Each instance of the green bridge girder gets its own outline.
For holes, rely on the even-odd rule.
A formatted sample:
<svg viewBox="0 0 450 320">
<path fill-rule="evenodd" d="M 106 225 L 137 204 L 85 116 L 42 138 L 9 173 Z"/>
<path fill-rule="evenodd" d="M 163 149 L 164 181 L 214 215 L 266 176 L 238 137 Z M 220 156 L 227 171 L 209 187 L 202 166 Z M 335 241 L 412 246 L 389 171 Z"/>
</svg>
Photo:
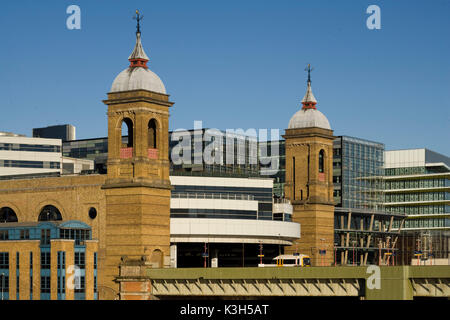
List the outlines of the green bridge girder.
<svg viewBox="0 0 450 320">
<path fill-rule="evenodd" d="M 367 266 L 354 267 L 350 266 L 342 267 L 308 267 L 304 268 L 284 267 L 250 268 L 172 268 L 160 269 L 146 268 L 144 275 L 150 282 L 155 296 L 161 295 L 167 297 L 173 296 L 202 295 L 202 286 L 206 286 L 208 290 L 207 294 L 211 296 L 221 296 L 225 293 L 224 284 L 231 285 L 235 291 L 234 296 L 251 296 L 257 298 L 259 294 L 267 296 L 306 296 L 310 295 L 321 296 L 357 296 L 362 299 L 375 300 L 410 300 L 416 297 L 450 297 L 450 266 L 377 266 L 372 270 Z M 258 287 L 254 284 L 265 284 L 269 291 L 254 290 L 250 292 L 249 288 Z M 305 290 L 298 291 L 296 285 L 302 285 Z M 308 289 L 308 285 L 314 285 L 314 292 Z M 272 286 L 278 289 L 270 291 Z M 179 286 L 183 286 L 184 289 L 180 291 Z M 350 288 L 345 286 L 351 284 Z M 191 289 L 199 287 L 195 290 Z"/>
</svg>

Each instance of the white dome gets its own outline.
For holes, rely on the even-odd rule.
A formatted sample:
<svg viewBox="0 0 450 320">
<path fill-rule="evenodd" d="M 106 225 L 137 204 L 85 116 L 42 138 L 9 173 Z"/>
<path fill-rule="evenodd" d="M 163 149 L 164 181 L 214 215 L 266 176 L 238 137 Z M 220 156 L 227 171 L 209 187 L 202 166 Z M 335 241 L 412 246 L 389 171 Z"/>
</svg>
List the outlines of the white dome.
<svg viewBox="0 0 450 320">
<path fill-rule="evenodd" d="M 122 71 L 115 79 L 112 85 L 110 92 L 118 92 L 135 90 L 139 90 L 139 89 L 152 91 L 158 93 L 166 94 L 165 86 L 159 77 L 155 73 L 148 69 L 141 67 L 137 67 L 133 68 L 128 68 Z"/>
<path fill-rule="evenodd" d="M 295 113 L 291 119 L 290 118 L 288 129 L 295 129 L 304 128 L 317 127 L 326 129 L 331 130 L 331 127 L 328 120 L 325 115 L 318 110 L 311 108 L 306 109 L 302 109 Z"/>
</svg>

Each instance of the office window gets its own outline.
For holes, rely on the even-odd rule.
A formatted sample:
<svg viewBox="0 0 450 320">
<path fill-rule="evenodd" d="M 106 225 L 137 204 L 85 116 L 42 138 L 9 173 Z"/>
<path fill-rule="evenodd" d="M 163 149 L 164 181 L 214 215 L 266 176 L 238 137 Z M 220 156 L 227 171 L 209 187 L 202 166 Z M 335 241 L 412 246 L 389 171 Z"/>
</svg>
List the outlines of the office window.
<svg viewBox="0 0 450 320">
<path fill-rule="evenodd" d="M 94 269 L 97 269 L 97 252 L 95 252 L 94 255 Z"/>
<path fill-rule="evenodd" d="M 51 285 L 50 278 L 49 276 L 41 276 L 41 293 L 50 293 L 51 289 Z"/>
<path fill-rule="evenodd" d="M 51 257 L 50 252 L 41 252 L 41 269 L 50 269 L 51 261 Z"/>
<path fill-rule="evenodd" d="M 20 239 L 22 240 L 29 239 L 30 237 L 30 233 L 29 229 L 22 229 L 24 230 L 20 230 Z"/>
<path fill-rule="evenodd" d="M 63 294 L 67 293 L 65 291 L 65 276 L 58 276 L 57 287 L 57 291 L 59 294 Z"/>
<path fill-rule="evenodd" d="M 74 292 L 77 293 L 84 293 L 85 291 L 85 278 L 84 276 L 80 276 L 80 279 L 79 286 L 75 286 L 75 288 Z"/>
<path fill-rule="evenodd" d="M 9 238 L 9 231 L 7 230 L 0 230 L 0 240 L 8 240 Z"/>
<path fill-rule="evenodd" d="M 9 277 L 8 275 L 4 275 L 0 274 L 0 291 L 3 292 L 9 292 Z"/>
<path fill-rule="evenodd" d="M 9 269 L 9 253 L 7 252 L 0 252 L 0 269 Z"/>
<path fill-rule="evenodd" d="M 33 254 L 34 253 L 30 252 L 30 270 L 34 269 L 33 268 Z"/>
<path fill-rule="evenodd" d="M 76 265 L 81 269 L 85 269 L 85 253 L 83 252 L 75 252 L 75 265 Z"/>
<path fill-rule="evenodd" d="M 66 255 L 64 251 L 58 251 L 58 255 L 57 260 L 58 258 L 57 264 L 57 268 L 60 269 L 64 269 L 66 268 L 65 261 Z"/>
<path fill-rule="evenodd" d="M 42 229 L 41 232 L 41 244 L 44 245 L 48 245 L 50 244 L 50 240 L 51 230 L 49 229 Z"/>
</svg>

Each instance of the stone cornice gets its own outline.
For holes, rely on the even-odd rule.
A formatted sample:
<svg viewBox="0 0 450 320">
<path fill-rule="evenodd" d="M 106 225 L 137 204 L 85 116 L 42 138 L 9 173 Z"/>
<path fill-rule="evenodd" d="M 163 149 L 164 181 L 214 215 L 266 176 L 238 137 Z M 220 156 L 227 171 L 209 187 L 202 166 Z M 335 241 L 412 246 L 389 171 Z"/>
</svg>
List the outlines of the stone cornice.
<svg viewBox="0 0 450 320">
<path fill-rule="evenodd" d="M 284 139 L 293 138 L 316 137 L 320 137 L 328 139 L 333 139 L 334 141 L 333 130 L 331 130 L 315 127 L 310 128 L 290 129 L 285 129 L 285 135 L 281 135 Z"/>
</svg>

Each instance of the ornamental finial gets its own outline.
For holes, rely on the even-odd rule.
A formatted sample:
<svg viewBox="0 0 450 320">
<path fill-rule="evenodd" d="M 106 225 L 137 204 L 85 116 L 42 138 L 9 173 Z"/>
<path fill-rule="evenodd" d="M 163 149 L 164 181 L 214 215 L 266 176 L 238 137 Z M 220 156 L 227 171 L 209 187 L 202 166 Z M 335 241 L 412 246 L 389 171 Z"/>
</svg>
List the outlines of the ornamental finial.
<svg viewBox="0 0 450 320">
<path fill-rule="evenodd" d="M 305 67 L 305 71 L 309 72 L 308 73 L 308 78 L 307 83 L 311 83 L 311 80 L 310 75 L 312 70 L 313 72 L 314 68 L 311 68 L 311 65 L 309 64 L 308 64 L 306 69 Z"/>
<path fill-rule="evenodd" d="M 140 33 L 140 21 L 142 20 L 144 16 L 140 14 L 140 13 L 137 9 L 136 11 L 136 16 L 133 16 L 133 19 L 137 20 L 137 29 L 136 33 Z"/>
</svg>

